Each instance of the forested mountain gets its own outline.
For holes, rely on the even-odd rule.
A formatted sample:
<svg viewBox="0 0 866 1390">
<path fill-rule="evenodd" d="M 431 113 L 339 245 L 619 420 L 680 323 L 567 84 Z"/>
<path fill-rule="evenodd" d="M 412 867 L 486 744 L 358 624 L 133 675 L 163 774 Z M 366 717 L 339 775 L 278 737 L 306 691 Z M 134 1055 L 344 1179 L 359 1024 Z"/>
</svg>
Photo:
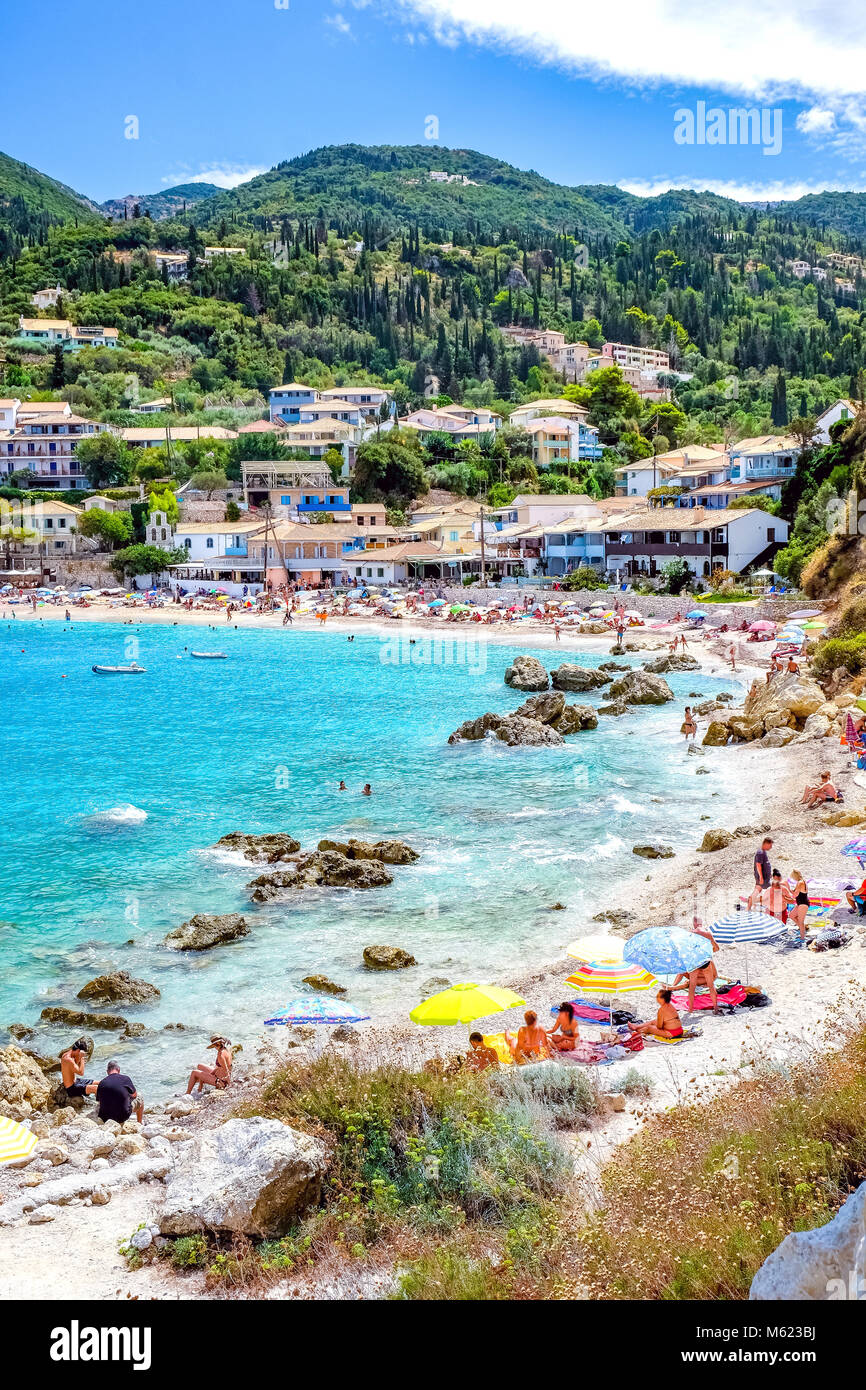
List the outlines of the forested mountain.
<svg viewBox="0 0 866 1390">
<path fill-rule="evenodd" d="M 126 220 L 146 214 L 154 220 L 163 220 L 171 217 L 182 216 L 195 204 L 213 196 L 221 191 L 217 185 L 209 183 L 185 183 L 150 194 L 130 194 L 120 198 L 106 200 L 100 206 L 100 210 L 110 217 L 120 220 Z"/>
<path fill-rule="evenodd" d="M 65 185 L 45 175 L 28 165 L 0 152 L 0 257 L 5 256 L 16 243 L 16 238 L 40 238 L 51 224 L 87 221 L 94 219 L 98 214 L 94 205 Z"/>
</svg>

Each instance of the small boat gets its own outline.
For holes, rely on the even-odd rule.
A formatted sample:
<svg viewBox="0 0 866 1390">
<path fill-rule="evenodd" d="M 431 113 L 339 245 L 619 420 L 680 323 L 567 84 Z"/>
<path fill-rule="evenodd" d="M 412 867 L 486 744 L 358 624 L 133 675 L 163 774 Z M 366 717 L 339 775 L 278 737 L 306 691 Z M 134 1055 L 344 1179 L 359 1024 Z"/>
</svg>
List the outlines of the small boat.
<svg viewBox="0 0 866 1390">
<path fill-rule="evenodd" d="M 210 659 L 214 660 L 221 659 L 227 659 L 227 653 L 217 651 L 209 652 L 203 652 L 193 651 L 189 654 L 194 658 L 199 659 Z"/>
<path fill-rule="evenodd" d="M 101 675 L 120 674 L 134 674 L 145 673 L 146 668 L 143 668 L 136 663 L 124 666 L 116 666 L 94 665 L 91 667 L 93 673 Z"/>
</svg>

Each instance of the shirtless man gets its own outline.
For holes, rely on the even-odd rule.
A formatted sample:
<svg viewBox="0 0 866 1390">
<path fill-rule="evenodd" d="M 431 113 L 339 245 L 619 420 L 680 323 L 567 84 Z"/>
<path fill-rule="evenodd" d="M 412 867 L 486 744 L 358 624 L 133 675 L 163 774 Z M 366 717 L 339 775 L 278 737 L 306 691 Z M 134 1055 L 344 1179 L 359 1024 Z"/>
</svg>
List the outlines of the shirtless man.
<svg viewBox="0 0 866 1390">
<path fill-rule="evenodd" d="M 499 1059 L 494 1049 L 484 1045 L 483 1035 L 479 1032 L 472 1032 L 469 1039 L 470 1050 L 466 1057 L 464 1065 L 467 1070 L 480 1072 L 492 1068 L 497 1068 L 499 1064 Z"/>
<path fill-rule="evenodd" d="M 98 1083 L 84 1077 L 84 1068 L 87 1057 L 87 1046 L 84 1038 L 79 1038 L 65 1051 L 61 1054 L 61 1073 L 62 1083 L 69 1098 L 82 1097 L 96 1093 Z"/>
<path fill-rule="evenodd" d="M 810 808 L 814 808 L 826 801 L 838 799 L 838 790 L 830 779 L 831 775 L 829 771 L 821 771 L 820 776 L 820 783 L 816 786 L 806 786 L 800 802 Z"/>
<path fill-rule="evenodd" d="M 364 785 L 361 794 L 367 796 L 372 796 L 372 791 L 371 784 L 368 783 Z"/>
<path fill-rule="evenodd" d="M 519 1028 L 516 1041 L 507 1030 L 504 1036 L 516 1062 L 536 1061 L 551 1055 L 547 1032 L 538 1023 L 536 1013 L 532 1010 L 527 1010 L 524 1015 L 525 1025 Z"/>
</svg>

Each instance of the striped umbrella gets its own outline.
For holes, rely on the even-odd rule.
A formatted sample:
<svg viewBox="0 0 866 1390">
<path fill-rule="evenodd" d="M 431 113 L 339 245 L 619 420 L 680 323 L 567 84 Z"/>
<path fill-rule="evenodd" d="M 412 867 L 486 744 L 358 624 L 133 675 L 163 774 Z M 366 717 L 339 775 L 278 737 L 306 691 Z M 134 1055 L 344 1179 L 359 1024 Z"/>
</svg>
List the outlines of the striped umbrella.
<svg viewBox="0 0 866 1390">
<path fill-rule="evenodd" d="M 612 995 L 643 991 L 658 988 L 658 980 L 642 967 L 624 962 L 615 963 L 594 961 L 579 963 L 576 969 L 568 978 L 567 983 L 592 994 L 603 995 Z"/>
<path fill-rule="evenodd" d="M 0 1165 L 15 1163 L 28 1157 L 33 1151 L 38 1141 L 38 1137 L 23 1125 L 5 1116 L 0 1116 Z"/>
<path fill-rule="evenodd" d="M 582 962 L 611 963 L 622 962 L 625 942 L 620 939 L 608 935 L 596 934 L 580 938 L 570 943 L 565 949 L 567 955 Z"/>
<path fill-rule="evenodd" d="M 350 1004 L 341 1002 L 333 998 L 312 995 L 297 998 L 293 1000 L 265 1021 L 265 1025 L 287 1025 L 320 1024 L 335 1026 L 369 1020 L 370 1015 L 366 1015 Z"/>
<path fill-rule="evenodd" d="M 861 837 L 851 841 L 842 848 L 841 852 L 844 856 L 861 858 L 866 856 L 866 838 Z"/>
<path fill-rule="evenodd" d="M 762 942 L 769 941 L 785 933 L 788 929 L 783 923 L 771 915 L 759 910 L 747 910 L 733 913 L 712 923 L 712 935 L 721 944 L 732 944 L 738 942 Z"/>
</svg>

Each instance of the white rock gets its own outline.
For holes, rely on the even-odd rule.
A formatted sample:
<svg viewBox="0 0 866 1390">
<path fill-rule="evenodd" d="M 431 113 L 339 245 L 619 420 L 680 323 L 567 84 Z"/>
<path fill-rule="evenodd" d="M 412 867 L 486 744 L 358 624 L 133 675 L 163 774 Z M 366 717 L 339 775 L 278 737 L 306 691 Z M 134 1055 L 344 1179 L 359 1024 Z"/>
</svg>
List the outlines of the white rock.
<svg viewBox="0 0 866 1390">
<path fill-rule="evenodd" d="M 866 1287 L 866 1181 L 849 1197 L 831 1222 L 815 1230 L 790 1234 L 764 1262 L 753 1279 L 749 1296 L 750 1300 L 811 1300 L 820 1301 L 862 1297 Z M 851 1292 L 851 1284 L 857 1285 L 859 1279 L 860 1292 Z"/>
<path fill-rule="evenodd" d="M 135 1118 L 129 1117 L 123 1124 L 120 1131 L 124 1134 L 136 1134 L 140 1132 L 141 1126 Z"/>
<path fill-rule="evenodd" d="M 150 1247 L 153 1241 L 153 1236 L 148 1228 L 144 1228 L 134 1232 L 130 1238 L 130 1243 L 137 1251 L 142 1251 Z"/>
<path fill-rule="evenodd" d="M 95 1158 L 102 1158 L 107 1156 L 113 1152 L 117 1144 L 117 1140 L 115 1136 L 110 1134 L 101 1135 L 90 1145 L 91 1151 Z"/>
<path fill-rule="evenodd" d="M 207 1229 L 234 1231 L 265 1237 L 280 1237 L 319 1196 L 328 1158 L 326 1147 L 318 1140 L 269 1118 L 232 1119 L 214 1129 L 196 1135 L 168 1183 L 159 1225 L 163 1234 L 187 1234 Z"/>
<path fill-rule="evenodd" d="M 121 1127 L 120 1123 L 114 1120 L 109 1120 L 104 1122 L 102 1131 L 117 1135 L 121 1134 Z"/>
<path fill-rule="evenodd" d="M 53 1166 L 57 1166 L 66 1163 L 69 1157 L 69 1151 L 64 1145 L 53 1140 L 47 1140 L 38 1142 L 36 1149 L 37 1157 Z"/>
<path fill-rule="evenodd" d="M 138 1134 L 125 1134 L 117 1142 L 113 1151 L 114 1157 L 130 1157 L 144 1152 L 146 1148 L 146 1141 Z"/>
<path fill-rule="evenodd" d="M 54 1220 L 59 1212 L 59 1207 L 51 1204 L 46 1204 L 41 1206 L 30 1215 L 29 1224 L 43 1224 Z"/>
<path fill-rule="evenodd" d="M 149 1140 L 148 1148 L 151 1152 L 164 1155 L 170 1154 L 172 1147 L 170 1141 L 165 1137 L 160 1134 Z"/>
<path fill-rule="evenodd" d="M 164 1134 L 164 1130 L 162 1126 L 154 1124 L 145 1124 L 140 1131 L 144 1138 L 150 1140 Z"/>
<path fill-rule="evenodd" d="M 107 1158 L 103 1157 L 96 1157 L 91 1162 L 90 1167 L 90 1171 L 102 1171 L 108 1169 L 110 1165 Z"/>
</svg>

